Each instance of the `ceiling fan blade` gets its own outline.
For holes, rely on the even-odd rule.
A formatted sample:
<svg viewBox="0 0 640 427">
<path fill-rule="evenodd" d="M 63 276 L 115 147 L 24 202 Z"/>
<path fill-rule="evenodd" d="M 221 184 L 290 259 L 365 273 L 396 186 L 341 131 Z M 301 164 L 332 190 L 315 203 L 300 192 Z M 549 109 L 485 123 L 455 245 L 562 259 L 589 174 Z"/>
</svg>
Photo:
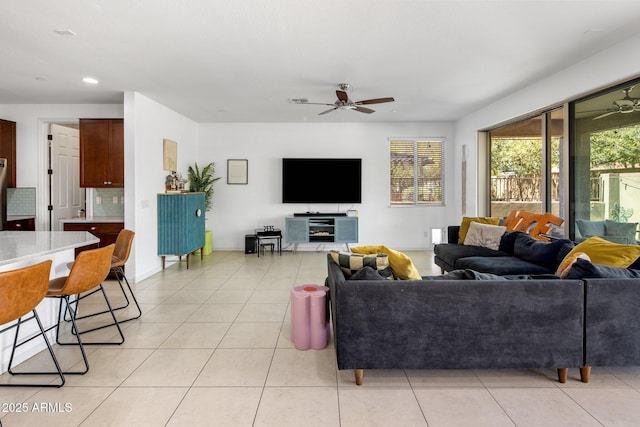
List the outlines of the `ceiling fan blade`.
<svg viewBox="0 0 640 427">
<path fill-rule="evenodd" d="M 348 101 L 348 96 L 346 92 L 341 90 L 336 90 L 336 94 L 337 98 L 341 101 L 346 102 Z"/>
<path fill-rule="evenodd" d="M 364 113 L 370 114 L 376 111 L 373 110 L 368 108 L 356 106 L 354 109 L 356 111 Z"/>
<path fill-rule="evenodd" d="M 335 106 L 335 104 L 329 103 L 318 103 L 308 102 L 304 102 L 297 105 L 320 105 L 331 106 Z"/>
<path fill-rule="evenodd" d="M 394 102 L 395 101 L 393 97 L 388 97 L 386 98 L 381 98 L 364 100 L 355 102 L 354 104 L 359 105 L 374 104 L 390 102 Z"/>
<path fill-rule="evenodd" d="M 619 111 L 611 111 L 606 113 L 605 113 L 601 115 L 594 117 L 593 120 L 597 120 L 616 113 Z"/>
<path fill-rule="evenodd" d="M 337 108 L 338 107 L 333 107 L 335 108 L 332 108 L 328 110 L 326 110 L 318 114 L 319 115 L 323 115 L 336 110 Z"/>
</svg>

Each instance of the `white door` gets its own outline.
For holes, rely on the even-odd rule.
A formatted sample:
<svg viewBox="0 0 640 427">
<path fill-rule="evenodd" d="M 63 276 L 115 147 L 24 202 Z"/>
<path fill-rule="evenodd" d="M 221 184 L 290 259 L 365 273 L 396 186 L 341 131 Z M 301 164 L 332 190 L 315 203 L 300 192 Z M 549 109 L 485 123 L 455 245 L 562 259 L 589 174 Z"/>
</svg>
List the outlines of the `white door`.
<svg viewBox="0 0 640 427">
<path fill-rule="evenodd" d="M 50 132 L 53 137 L 50 154 L 51 160 L 51 168 L 53 172 L 51 179 L 51 204 L 53 208 L 51 218 L 53 231 L 61 230 L 60 219 L 77 217 L 79 209 L 85 209 L 85 189 L 79 187 L 80 168 L 79 149 L 79 130 L 61 125 L 52 124 Z"/>
</svg>

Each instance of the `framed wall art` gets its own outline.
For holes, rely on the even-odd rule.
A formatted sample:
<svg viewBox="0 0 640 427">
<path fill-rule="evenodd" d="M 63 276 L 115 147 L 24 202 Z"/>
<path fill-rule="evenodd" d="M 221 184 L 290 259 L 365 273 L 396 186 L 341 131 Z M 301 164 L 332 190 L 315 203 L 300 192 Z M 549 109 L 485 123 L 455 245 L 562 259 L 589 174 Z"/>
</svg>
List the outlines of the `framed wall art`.
<svg viewBox="0 0 640 427">
<path fill-rule="evenodd" d="M 248 184 L 248 159 L 228 159 L 227 164 L 227 184 Z"/>
<path fill-rule="evenodd" d="M 163 170 L 170 171 L 177 171 L 177 142 L 167 139 L 163 139 Z"/>
</svg>

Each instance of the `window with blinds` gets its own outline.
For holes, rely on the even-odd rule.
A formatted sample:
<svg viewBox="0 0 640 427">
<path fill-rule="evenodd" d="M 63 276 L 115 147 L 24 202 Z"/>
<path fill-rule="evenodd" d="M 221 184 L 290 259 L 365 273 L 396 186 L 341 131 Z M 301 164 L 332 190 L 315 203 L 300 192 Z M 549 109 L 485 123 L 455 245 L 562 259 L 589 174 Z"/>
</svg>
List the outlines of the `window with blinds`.
<svg viewBox="0 0 640 427">
<path fill-rule="evenodd" d="M 443 205 L 444 183 L 443 157 L 444 141 L 439 139 L 390 139 L 390 205 L 396 206 Z"/>
</svg>

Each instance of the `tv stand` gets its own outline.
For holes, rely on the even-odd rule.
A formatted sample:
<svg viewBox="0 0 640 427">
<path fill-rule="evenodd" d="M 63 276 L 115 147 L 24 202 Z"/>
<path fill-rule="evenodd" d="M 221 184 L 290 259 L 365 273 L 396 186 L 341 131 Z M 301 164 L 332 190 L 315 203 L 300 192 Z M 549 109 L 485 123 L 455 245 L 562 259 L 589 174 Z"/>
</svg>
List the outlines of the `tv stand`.
<svg viewBox="0 0 640 427">
<path fill-rule="evenodd" d="M 348 243 L 358 243 L 358 217 L 339 214 L 324 214 L 316 213 L 312 215 L 296 215 L 285 218 L 285 241 L 289 243 L 294 243 L 297 250 L 297 243 L 345 243 L 348 249 Z"/>
</svg>

